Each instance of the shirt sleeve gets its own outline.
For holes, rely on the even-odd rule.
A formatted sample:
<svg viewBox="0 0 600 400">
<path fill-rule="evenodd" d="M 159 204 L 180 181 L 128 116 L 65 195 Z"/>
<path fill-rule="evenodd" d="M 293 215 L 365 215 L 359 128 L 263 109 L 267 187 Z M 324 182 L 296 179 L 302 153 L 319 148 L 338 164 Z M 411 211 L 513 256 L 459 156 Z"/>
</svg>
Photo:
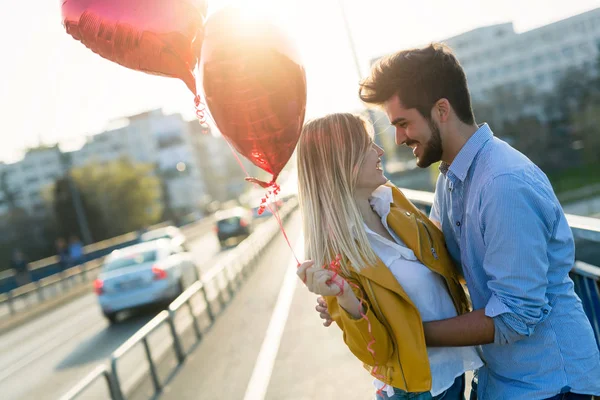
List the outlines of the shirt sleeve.
<svg viewBox="0 0 600 400">
<path fill-rule="evenodd" d="M 494 178 L 482 191 L 480 207 L 480 221 L 485 247 L 483 266 L 489 280 L 487 284 L 492 294 L 485 308 L 485 314 L 494 319 L 496 344 L 509 344 L 529 336 L 534 332 L 535 327 L 547 317 L 552 309 L 546 300 L 547 278 L 549 263 L 547 252 L 548 242 L 553 234 L 558 220 L 556 205 L 541 181 L 513 174 L 506 174 Z"/>
</svg>

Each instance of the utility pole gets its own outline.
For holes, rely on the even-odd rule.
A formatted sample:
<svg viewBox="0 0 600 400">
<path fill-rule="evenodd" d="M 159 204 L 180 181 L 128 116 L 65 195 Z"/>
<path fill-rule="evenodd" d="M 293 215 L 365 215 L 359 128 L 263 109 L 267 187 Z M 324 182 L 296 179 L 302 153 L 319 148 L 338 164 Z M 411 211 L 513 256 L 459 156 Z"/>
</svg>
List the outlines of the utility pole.
<svg viewBox="0 0 600 400">
<path fill-rule="evenodd" d="M 355 65 L 356 70 L 359 80 L 363 80 L 363 76 L 355 45 L 349 23 L 346 14 L 344 4 L 344 0 L 338 0 L 345 29 L 353 58 Z M 367 107 L 367 112 L 374 129 L 375 127 L 375 120 L 376 116 L 371 108 Z M 374 139 L 378 145 L 383 147 L 382 143 L 378 139 L 377 134 Z M 385 159 L 386 158 L 382 159 L 383 168 L 385 169 Z"/>
<path fill-rule="evenodd" d="M 62 160 L 66 171 L 65 176 L 73 203 L 79 228 L 84 244 L 91 244 L 93 239 L 90 232 L 88 222 L 83 207 L 83 205 L 79 191 L 74 183 L 71 173 L 71 163 L 70 156 L 63 155 Z"/>
</svg>

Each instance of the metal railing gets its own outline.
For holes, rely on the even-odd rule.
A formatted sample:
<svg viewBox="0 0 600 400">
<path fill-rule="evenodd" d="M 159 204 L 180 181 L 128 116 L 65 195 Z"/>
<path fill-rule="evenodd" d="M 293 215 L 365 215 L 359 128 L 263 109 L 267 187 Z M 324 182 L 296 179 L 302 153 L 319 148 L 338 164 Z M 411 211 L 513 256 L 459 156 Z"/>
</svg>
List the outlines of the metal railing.
<svg viewBox="0 0 600 400">
<path fill-rule="evenodd" d="M 125 400 L 125 396 L 118 372 L 118 363 L 121 357 L 132 350 L 135 345 L 142 344 L 150 367 L 150 376 L 155 394 L 160 392 L 164 384 L 158 376 L 156 365 L 147 337 L 164 324 L 168 324 L 172 339 L 172 347 L 179 366 L 190 352 L 183 349 L 175 321 L 176 313 L 185 309 L 190 318 L 190 323 L 195 336 L 195 345 L 201 341 L 203 334 L 198 321 L 199 314 L 193 311 L 193 299 L 200 298 L 205 308 L 203 310 L 212 325 L 217 315 L 217 311 L 213 306 L 213 300 L 218 302 L 220 312 L 226 305 L 225 293 L 229 294 L 230 300 L 234 293 L 233 283 L 240 285 L 242 280 L 247 277 L 255 259 L 279 231 L 275 221 L 271 220 L 260 227 L 270 228 L 262 237 L 257 231 L 235 249 L 226 260 L 221 263 L 200 281 L 196 282 L 170 304 L 169 308 L 158 315 L 115 351 L 110 358 L 110 370 L 106 367 L 95 370 L 64 396 L 60 400 L 70 400 L 82 395 L 87 388 L 100 379 L 104 379 L 113 400 Z M 585 310 L 592 323 L 597 340 L 600 340 L 600 268 L 577 260 L 571 273 L 577 293 L 583 301 Z M 600 219 L 567 215 L 570 225 L 576 238 L 600 242 Z M 425 210 L 431 206 L 433 199 L 433 193 L 410 190 L 402 190 L 409 199 Z M 220 286 L 212 296 L 207 289 L 212 283 L 219 281 L 220 276 L 225 278 L 225 286 Z M 294 205 L 288 204 L 282 210 L 282 220 L 297 206 L 294 199 Z"/>
<path fill-rule="evenodd" d="M 189 287 L 169 305 L 168 310 L 163 310 L 114 351 L 109 360 L 109 367 L 102 365 L 96 368 L 59 400 L 71 400 L 84 395 L 89 388 L 100 380 L 104 379 L 112 400 L 126 400 L 127 392 L 118 371 L 120 359 L 139 345 L 143 347 L 146 360 L 148 362 L 150 379 L 155 394 L 160 393 L 164 384 L 160 379 L 157 367 L 157 359 L 162 355 L 153 350 L 148 337 L 166 324 L 172 341 L 172 349 L 176 357 L 177 366 L 181 365 L 191 350 L 202 340 L 203 332 L 199 323 L 199 317 L 204 314 L 208 319 L 208 329 L 212 325 L 220 312 L 227 306 L 227 302 L 233 298 L 235 291 L 250 274 L 251 270 L 256 266 L 255 262 L 279 231 L 279 224 L 272 216 L 270 220 L 258 226 L 252 234 L 234 249 L 208 273 Z M 186 351 L 176 324 L 178 313 L 184 310 L 189 318 L 189 323 L 185 329 L 191 325 L 195 339 L 192 347 Z M 280 220 L 285 221 L 297 207 L 297 199 L 291 199 L 279 211 Z M 203 308 L 196 313 L 193 306 L 199 300 Z M 139 382 L 133 382 L 130 386 L 135 389 Z"/>
<path fill-rule="evenodd" d="M 79 288 L 86 286 L 98 276 L 104 257 L 101 257 L 68 269 L 62 272 L 41 279 L 0 294 L 0 320 L 13 316 L 18 313 L 26 310 L 30 310 L 30 307 L 40 304 L 63 295 L 67 295 Z M 214 222 L 214 218 L 208 218 L 197 223 L 193 223 L 180 229 L 189 241 L 209 231 Z M 101 243 L 92 245 L 98 247 Z"/>
</svg>

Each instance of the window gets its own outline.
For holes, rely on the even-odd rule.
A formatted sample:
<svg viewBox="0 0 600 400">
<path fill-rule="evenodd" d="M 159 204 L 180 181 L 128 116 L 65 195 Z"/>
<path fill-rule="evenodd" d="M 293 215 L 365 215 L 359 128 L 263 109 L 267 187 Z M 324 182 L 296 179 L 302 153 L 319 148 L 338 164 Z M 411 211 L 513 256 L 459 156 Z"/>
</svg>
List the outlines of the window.
<svg viewBox="0 0 600 400">
<path fill-rule="evenodd" d="M 147 252 L 137 253 L 131 254 L 115 260 L 105 265 L 103 268 L 104 271 L 111 271 L 124 268 L 153 262 L 157 260 L 157 251 L 145 251 Z"/>
<path fill-rule="evenodd" d="M 536 75 L 536 84 L 541 85 L 545 82 L 545 75 L 540 73 Z"/>
<path fill-rule="evenodd" d="M 562 51 L 563 55 L 567 57 L 572 57 L 574 53 L 573 47 L 566 47 L 562 49 Z"/>
<path fill-rule="evenodd" d="M 574 24 L 574 30 L 577 32 L 581 33 L 585 33 L 586 31 L 585 23 L 583 22 L 579 22 Z"/>
</svg>

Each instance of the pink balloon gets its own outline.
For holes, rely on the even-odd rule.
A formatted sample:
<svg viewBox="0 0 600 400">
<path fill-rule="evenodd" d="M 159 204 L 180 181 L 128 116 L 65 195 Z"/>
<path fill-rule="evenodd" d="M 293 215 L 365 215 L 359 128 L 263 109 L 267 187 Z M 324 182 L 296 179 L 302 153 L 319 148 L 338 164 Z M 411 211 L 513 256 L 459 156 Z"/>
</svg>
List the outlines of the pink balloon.
<svg viewBox="0 0 600 400">
<path fill-rule="evenodd" d="M 291 42 L 274 26 L 258 20 L 250 21 L 237 9 L 225 8 L 210 16 L 207 22 L 200 67 L 207 106 L 221 132 L 239 152 L 254 164 L 273 175 L 272 184 L 293 153 L 301 131 L 305 114 L 307 93 L 305 71 Z M 254 180 L 264 186 L 268 184 Z"/>
<path fill-rule="evenodd" d="M 94 52 L 107 59 L 132 69 L 156 75 L 178 78 L 184 81 L 188 88 L 196 95 L 196 84 L 193 72 L 200 56 L 204 30 L 203 27 L 208 5 L 204 0 L 65 0 L 62 4 L 63 23 L 68 33 Z"/>
</svg>

